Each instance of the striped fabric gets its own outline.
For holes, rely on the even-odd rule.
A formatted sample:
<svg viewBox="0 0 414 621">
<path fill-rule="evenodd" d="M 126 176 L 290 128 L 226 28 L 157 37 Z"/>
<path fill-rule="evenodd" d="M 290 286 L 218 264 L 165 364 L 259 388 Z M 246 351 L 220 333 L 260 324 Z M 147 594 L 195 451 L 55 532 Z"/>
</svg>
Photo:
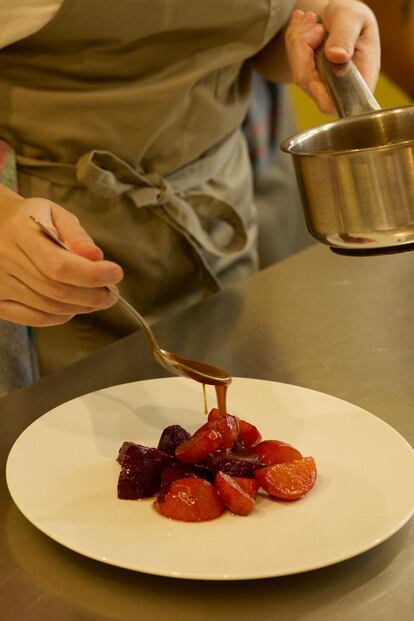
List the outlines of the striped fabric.
<svg viewBox="0 0 414 621">
<path fill-rule="evenodd" d="M 280 91 L 277 84 L 268 82 L 254 71 L 252 79 L 252 94 L 250 107 L 243 126 L 244 131 L 248 144 L 255 180 L 259 179 L 267 170 L 278 148 L 279 137 L 278 133 L 279 119 Z"/>
<path fill-rule="evenodd" d="M 0 181 L 2 184 L 15 191 L 17 191 L 16 161 L 14 152 L 6 141 L 0 140 Z"/>
<path fill-rule="evenodd" d="M 6 321 L 0 320 L 0 397 L 5 395 L 37 379 L 37 368 L 34 349 L 26 327 Z M 0 182 L 13 190 L 17 190 L 17 179 L 15 155 L 13 151 L 6 142 L 0 139 Z"/>
</svg>

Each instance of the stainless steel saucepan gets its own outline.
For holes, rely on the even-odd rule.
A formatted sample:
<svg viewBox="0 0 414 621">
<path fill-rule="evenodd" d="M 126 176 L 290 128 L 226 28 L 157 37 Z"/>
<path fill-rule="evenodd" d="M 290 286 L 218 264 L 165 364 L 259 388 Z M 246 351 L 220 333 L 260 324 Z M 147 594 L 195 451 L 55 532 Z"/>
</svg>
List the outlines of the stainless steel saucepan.
<svg viewBox="0 0 414 621">
<path fill-rule="evenodd" d="M 317 55 L 318 69 L 326 81 L 341 119 L 303 132 L 284 141 L 280 148 L 293 156 L 294 163 L 308 229 L 315 238 L 342 254 L 366 255 L 414 249 L 414 105 L 382 110 L 354 64 L 332 65 L 320 51 Z"/>
</svg>

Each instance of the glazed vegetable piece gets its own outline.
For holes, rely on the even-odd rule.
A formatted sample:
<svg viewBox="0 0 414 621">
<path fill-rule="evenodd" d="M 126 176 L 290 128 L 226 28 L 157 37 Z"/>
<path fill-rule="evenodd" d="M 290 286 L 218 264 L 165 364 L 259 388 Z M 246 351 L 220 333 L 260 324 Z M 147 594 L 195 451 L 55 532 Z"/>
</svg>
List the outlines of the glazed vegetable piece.
<svg viewBox="0 0 414 621">
<path fill-rule="evenodd" d="M 253 497 L 246 491 L 242 487 L 234 478 L 227 474 L 222 472 L 218 472 L 214 481 L 214 485 L 227 508 L 233 513 L 244 516 L 250 514 L 254 507 L 255 501 Z"/>
<path fill-rule="evenodd" d="M 233 480 L 237 482 L 239 486 L 253 498 L 255 498 L 257 494 L 258 490 L 260 486 L 258 481 L 256 479 L 244 477 L 232 476 Z"/>
<path fill-rule="evenodd" d="M 191 463 L 196 463 L 204 460 L 208 454 L 220 449 L 231 448 L 237 439 L 239 427 L 237 418 L 230 415 L 222 415 L 220 417 L 208 422 L 203 425 L 187 440 L 178 446 L 175 451 L 176 457 L 181 461 Z"/>
<path fill-rule="evenodd" d="M 207 455 L 222 447 L 223 439 L 221 432 L 206 427 L 205 429 L 199 430 L 188 440 L 177 447 L 175 453 L 176 456 L 180 461 L 188 463 L 195 463 L 203 461 L 207 456 Z"/>
<path fill-rule="evenodd" d="M 159 491 L 161 470 L 163 466 L 170 462 L 173 458 L 155 448 L 151 448 L 129 442 L 122 445 L 118 459 L 121 460 L 121 471 L 118 480 L 118 485 L 117 489 L 118 497 L 122 499 L 138 499 L 152 496 Z"/>
<path fill-rule="evenodd" d="M 262 468 L 266 465 L 261 463 L 256 456 L 244 456 L 226 451 L 217 451 L 210 454 L 205 459 L 204 464 L 214 475 L 221 471 L 232 476 L 237 476 L 249 478 L 254 478 L 255 469 Z"/>
<path fill-rule="evenodd" d="M 259 461 L 267 465 L 271 465 L 279 463 L 294 461 L 294 460 L 302 458 L 302 454 L 297 449 L 286 443 L 276 440 L 265 440 L 253 447 L 250 454 L 256 455 Z"/>
<path fill-rule="evenodd" d="M 239 422 L 237 417 L 227 414 L 219 417 L 207 423 L 208 427 L 217 431 L 221 434 L 223 439 L 222 444 L 220 448 L 225 449 L 230 449 L 234 444 L 238 438 L 239 432 Z"/>
<path fill-rule="evenodd" d="M 238 436 L 237 438 L 239 442 L 243 443 L 244 447 L 248 447 L 253 446 L 258 443 L 261 439 L 261 435 L 257 428 L 252 424 L 237 417 L 233 417 L 238 420 Z M 208 415 L 208 421 L 211 422 L 219 419 L 223 416 L 217 408 L 212 408 Z"/>
<path fill-rule="evenodd" d="M 276 464 L 259 469 L 255 471 L 255 476 L 259 483 L 270 495 L 280 499 L 292 501 L 301 498 L 312 489 L 315 483 L 317 475 L 317 469 L 314 457 L 307 457 L 289 462 Z"/>
<path fill-rule="evenodd" d="M 161 471 L 159 494 L 160 499 L 164 497 L 168 491 L 173 481 L 188 477 L 195 477 L 202 478 L 211 482 L 215 479 L 214 478 L 209 470 L 201 465 L 195 464 L 188 464 L 179 462 L 174 464 L 163 467 Z"/>
<path fill-rule="evenodd" d="M 186 477 L 187 478 L 177 479 L 171 483 L 168 491 L 163 498 L 159 497 L 154 503 L 154 507 L 159 513 L 171 519 L 189 522 L 198 522 L 210 520 L 217 518 L 224 512 L 225 508 L 224 504 L 213 485 L 207 481 L 200 478 Z"/>
<path fill-rule="evenodd" d="M 257 427 L 246 421 L 239 419 L 239 433 L 238 440 L 243 443 L 246 448 L 254 446 L 260 441 L 262 437 Z"/>
<path fill-rule="evenodd" d="M 175 451 L 178 446 L 188 440 L 192 436 L 189 432 L 179 425 L 170 425 L 164 429 L 160 437 L 159 443 L 157 448 L 171 455 L 175 455 Z"/>
</svg>

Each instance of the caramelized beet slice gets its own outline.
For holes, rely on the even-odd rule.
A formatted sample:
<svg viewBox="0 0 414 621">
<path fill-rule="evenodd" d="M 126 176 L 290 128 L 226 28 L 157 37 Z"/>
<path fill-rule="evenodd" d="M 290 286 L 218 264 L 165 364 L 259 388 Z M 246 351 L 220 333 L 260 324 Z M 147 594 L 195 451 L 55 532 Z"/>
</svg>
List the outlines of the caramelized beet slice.
<svg viewBox="0 0 414 621">
<path fill-rule="evenodd" d="M 255 475 L 261 486 L 271 495 L 277 498 L 289 501 L 298 500 L 311 490 L 315 483 L 317 476 L 317 469 L 314 457 L 306 457 L 288 462 L 271 465 L 257 471 Z"/>
<path fill-rule="evenodd" d="M 164 452 L 174 456 L 176 448 L 181 444 L 187 441 L 191 436 L 191 434 L 179 425 L 170 425 L 164 429 L 161 435 L 158 445 L 158 449 L 164 451 Z"/>
<path fill-rule="evenodd" d="M 261 435 L 257 428 L 252 424 L 239 418 L 239 431 L 238 440 L 243 443 L 246 448 L 253 446 L 258 443 L 261 439 Z"/>
<path fill-rule="evenodd" d="M 294 447 L 286 443 L 276 440 L 264 440 L 251 449 L 251 455 L 256 455 L 261 462 L 267 465 L 273 465 L 279 463 L 289 462 L 302 458 L 302 454 Z"/>
<path fill-rule="evenodd" d="M 178 459 L 183 462 L 195 464 L 203 460 L 211 453 L 222 447 L 223 443 L 223 437 L 221 433 L 215 429 L 211 429 L 207 426 L 203 427 L 196 431 L 194 435 L 188 440 L 179 446 L 177 448 L 175 454 Z"/>
<path fill-rule="evenodd" d="M 259 482 L 255 479 L 244 477 L 238 477 L 234 476 L 236 477 L 232 477 L 243 490 L 249 494 L 252 498 L 256 497 L 258 490 L 260 486 Z"/>
<path fill-rule="evenodd" d="M 126 441 L 125 440 L 119 450 L 119 451 L 117 459 L 118 462 L 122 467 L 124 459 L 128 452 L 130 446 L 140 446 L 135 443 Z"/>
<path fill-rule="evenodd" d="M 233 454 L 226 451 L 217 451 L 208 455 L 204 463 L 205 466 L 215 475 L 220 471 L 231 476 L 240 477 L 254 478 L 254 473 L 256 469 L 264 467 L 265 464 L 261 463 L 256 457 L 245 457 Z"/>
<path fill-rule="evenodd" d="M 230 511 L 236 514 L 246 516 L 253 510 L 255 502 L 254 497 L 242 488 L 235 478 L 221 471 L 216 474 L 214 485 L 225 505 Z"/>
<path fill-rule="evenodd" d="M 196 477 L 204 479 L 210 482 L 213 482 L 214 478 L 210 470 L 202 465 L 197 464 L 175 463 L 177 464 L 168 465 L 161 469 L 161 483 L 160 487 L 159 498 L 162 499 L 168 491 L 172 482 L 178 479 L 188 477 Z"/>
<path fill-rule="evenodd" d="M 136 499 L 153 496 L 159 490 L 160 484 L 161 470 L 164 465 L 173 459 L 172 457 L 155 448 L 150 448 L 129 442 L 127 442 L 122 445 L 118 459 L 121 463 L 121 470 L 118 481 L 118 497 L 122 499 Z"/>
<path fill-rule="evenodd" d="M 194 470 L 190 464 L 178 463 L 170 466 L 164 467 L 161 472 L 161 481 L 158 499 L 162 502 L 169 489 L 171 485 L 175 480 L 184 478 L 189 477 L 195 477 L 197 476 Z"/>
<path fill-rule="evenodd" d="M 223 503 L 214 486 L 206 480 L 195 477 L 185 477 L 172 482 L 168 491 L 163 498 L 159 497 L 154 503 L 154 506 L 157 511 L 168 518 L 189 522 L 197 522 L 214 519 L 218 517 L 223 513 L 225 508 Z"/>
</svg>

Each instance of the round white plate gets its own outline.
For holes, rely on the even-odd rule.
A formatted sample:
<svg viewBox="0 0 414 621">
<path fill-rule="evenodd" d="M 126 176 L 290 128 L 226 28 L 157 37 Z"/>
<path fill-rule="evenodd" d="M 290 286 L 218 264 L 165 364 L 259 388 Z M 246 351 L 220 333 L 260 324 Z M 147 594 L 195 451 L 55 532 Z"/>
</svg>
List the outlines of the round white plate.
<svg viewBox="0 0 414 621">
<path fill-rule="evenodd" d="M 22 433 L 11 450 L 6 469 L 8 487 L 16 504 L 29 521 L 51 538 L 76 552 L 109 564 L 157 575 L 204 580 L 252 579 L 290 574 L 323 567 L 362 553 L 388 538 L 406 523 L 414 511 L 414 487 L 406 482 L 414 480 L 414 451 L 403 437 L 380 419 L 351 404 L 328 395 L 295 386 L 260 380 L 235 378 L 229 390 L 228 411 L 258 425 L 264 439 L 278 439 L 291 443 L 305 455 L 315 456 L 318 468 L 318 479 L 312 491 L 299 501 L 286 503 L 260 496 L 251 516 L 239 517 L 228 513 L 215 520 L 202 523 L 185 523 L 166 519 L 153 509 L 151 500 L 131 501 L 119 500 L 116 493 L 119 468 L 116 459 L 120 445 L 126 440 L 156 447 L 162 429 L 169 424 L 180 424 L 192 432 L 205 421 L 201 387 L 188 379 L 168 378 L 119 385 L 72 400 L 43 415 Z M 209 407 L 216 405 L 211 393 Z"/>
</svg>

